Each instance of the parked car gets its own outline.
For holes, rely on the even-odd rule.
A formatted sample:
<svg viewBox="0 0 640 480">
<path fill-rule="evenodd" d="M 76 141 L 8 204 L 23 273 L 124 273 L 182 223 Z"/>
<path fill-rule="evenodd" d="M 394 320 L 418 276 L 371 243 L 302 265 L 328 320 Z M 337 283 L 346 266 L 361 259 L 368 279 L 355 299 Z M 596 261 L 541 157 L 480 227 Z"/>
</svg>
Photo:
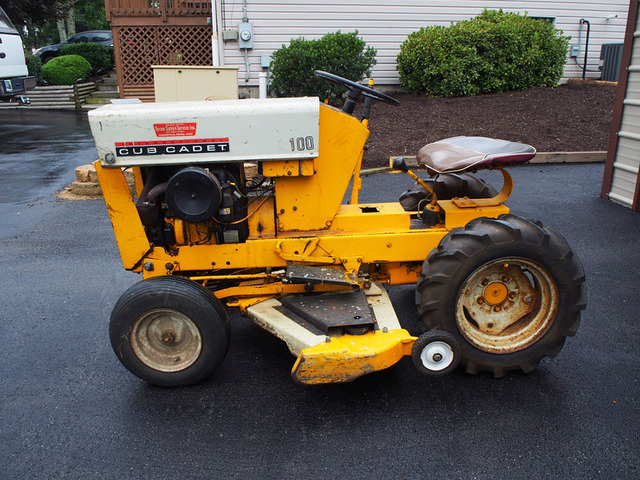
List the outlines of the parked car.
<svg viewBox="0 0 640 480">
<path fill-rule="evenodd" d="M 109 46 L 113 46 L 112 30 L 90 30 L 75 34 L 63 42 L 57 44 L 46 46 L 36 50 L 35 55 L 39 56 L 43 64 L 47 63 L 51 59 L 61 55 L 61 49 L 63 45 L 70 43 L 87 43 L 91 42 L 98 43 Z"/>
<path fill-rule="evenodd" d="M 26 63 L 24 49 L 20 35 L 2 8 L 0 6 L 0 100 L 6 101 L 24 94 L 27 90 L 35 87 L 35 78 L 28 75 L 28 69 Z"/>
</svg>

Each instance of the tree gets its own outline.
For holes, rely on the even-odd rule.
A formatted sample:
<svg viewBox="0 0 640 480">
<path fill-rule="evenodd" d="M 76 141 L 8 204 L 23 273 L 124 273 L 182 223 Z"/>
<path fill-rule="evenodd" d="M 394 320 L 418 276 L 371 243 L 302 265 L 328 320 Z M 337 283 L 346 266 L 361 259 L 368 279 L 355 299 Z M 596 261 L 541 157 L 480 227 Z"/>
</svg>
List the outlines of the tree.
<svg viewBox="0 0 640 480">
<path fill-rule="evenodd" d="M 75 15 L 74 8 L 75 0 L 58 0 L 55 5 L 55 13 L 56 25 L 58 30 L 60 41 L 60 43 L 76 33 L 75 24 Z"/>
<path fill-rule="evenodd" d="M 55 15 L 55 6 L 56 0 L 1 0 L 3 4 L 2 7 L 23 37 L 24 44 L 28 48 L 36 47 L 42 44 L 41 41 L 47 38 L 42 36 L 42 27 L 48 23 Z"/>
<path fill-rule="evenodd" d="M 75 0 L 75 16 L 77 28 L 81 31 L 83 26 L 90 30 L 105 30 L 110 29 L 110 24 L 106 21 L 105 4 L 104 0 Z"/>
<path fill-rule="evenodd" d="M 43 25 L 50 18 L 54 15 L 56 0 L 11 0 L 7 1 L 3 0 L 3 9 L 16 26 L 22 26 L 28 22 L 38 26 Z"/>
<path fill-rule="evenodd" d="M 0 0 L 3 8 L 16 27 L 23 35 L 24 44 L 28 48 L 37 47 L 47 44 L 63 41 L 77 32 L 89 29 L 104 30 L 111 28 L 106 20 L 104 0 Z"/>
</svg>

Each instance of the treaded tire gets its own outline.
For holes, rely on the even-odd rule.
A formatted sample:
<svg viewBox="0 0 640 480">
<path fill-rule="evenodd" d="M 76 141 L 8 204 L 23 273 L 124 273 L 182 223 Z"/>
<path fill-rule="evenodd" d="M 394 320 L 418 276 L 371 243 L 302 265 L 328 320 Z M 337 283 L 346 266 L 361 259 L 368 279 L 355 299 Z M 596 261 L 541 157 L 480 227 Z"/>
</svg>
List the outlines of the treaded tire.
<svg viewBox="0 0 640 480">
<path fill-rule="evenodd" d="M 489 198 L 494 197 L 498 193 L 492 186 L 472 175 L 464 173 L 459 174 L 442 174 L 434 179 L 428 179 L 425 181 L 435 192 L 439 200 L 449 200 L 457 197 L 484 198 Z M 417 211 L 421 207 L 420 202 L 429 199 L 430 201 L 431 194 L 427 191 L 420 184 L 416 182 L 412 187 L 400 196 L 399 201 L 406 211 Z"/>
<path fill-rule="evenodd" d="M 230 341 L 230 326 L 226 312 L 220 301 L 202 286 L 185 278 L 170 276 L 162 276 L 144 280 L 130 287 L 120 298 L 113 309 L 110 321 L 109 332 L 112 346 L 118 358 L 127 369 L 140 378 L 154 385 L 173 387 L 192 385 L 209 377 L 218 367 L 226 355 Z"/>
<path fill-rule="evenodd" d="M 432 330 L 422 334 L 414 343 L 412 350 L 412 360 L 417 370 L 423 375 L 433 377 L 438 377 L 446 375 L 455 370 L 459 362 L 459 348 L 455 339 L 450 333 L 436 330 Z"/>
<path fill-rule="evenodd" d="M 586 289 L 584 271 L 581 263 L 562 236 L 552 229 L 522 218 L 508 214 L 495 219 L 481 218 L 469 222 L 465 227 L 452 230 L 428 256 L 417 285 L 416 300 L 420 321 L 426 331 L 434 329 L 443 330 L 452 334 L 460 347 L 461 363 L 471 375 L 489 370 L 498 378 L 512 370 L 532 371 L 543 357 L 554 357 L 561 349 L 567 336 L 573 336 L 578 329 L 581 311 L 586 307 Z M 506 316 L 507 312 L 521 312 L 514 317 Z M 497 324 L 508 327 L 502 330 L 493 324 Z M 512 325 L 508 322 L 518 318 Z"/>
</svg>

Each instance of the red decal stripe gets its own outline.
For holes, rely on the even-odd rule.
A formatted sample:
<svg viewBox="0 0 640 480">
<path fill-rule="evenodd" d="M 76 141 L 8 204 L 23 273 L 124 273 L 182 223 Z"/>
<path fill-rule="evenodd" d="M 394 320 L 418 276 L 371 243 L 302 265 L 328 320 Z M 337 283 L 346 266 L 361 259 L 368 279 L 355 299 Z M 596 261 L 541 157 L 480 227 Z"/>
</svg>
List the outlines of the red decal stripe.
<svg viewBox="0 0 640 480">
<path fill-rule="evenodd" d="M 115 142 L 115 147 L 151 146 L 168 145 L 190 144 L 197 143 L 216 143 L 229 142 L 229 138 L 210 138 L 206 139 L 202 139 L 164 140 L 146 141 L 126 142 Z"/>
</svg>

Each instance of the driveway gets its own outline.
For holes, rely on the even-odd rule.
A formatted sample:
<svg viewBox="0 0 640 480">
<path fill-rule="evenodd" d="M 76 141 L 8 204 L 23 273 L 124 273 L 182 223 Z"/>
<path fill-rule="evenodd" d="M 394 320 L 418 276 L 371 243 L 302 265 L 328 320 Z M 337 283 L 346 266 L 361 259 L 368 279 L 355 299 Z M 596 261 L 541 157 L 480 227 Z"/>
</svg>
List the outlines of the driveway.
<svg viewBox="0 0 640 480">
<path fill-rule="evenodd" d="M 544 360 L 532 374 L 513 374 L 499 380 L 487 375 L 471 376 L 459 371 L 439 380 L 420 377 L 408 358 L 386 371 L 366 376 L 350 384 L 310 387 L 297 386 L 288 375 L 294 360 L 284 344 L 240 316 L 232 315 L 232 345 L 224 364 L 211 380 L 191 388 L 167 389 L 148 386 L 123 368 L 111 350 L 108 338 L 109 312 L 122 292 L 140 278 L 123 270 L 103 202 L 99 200 L 75 201 L 54 199 L 53 192 L 71 180 L 73 167 L 96 157 L 82 120 L 61 139 L 60 149 L 74 141 L 72 148 L 48 153 L 43 135 L 35 135 L 31 143 L 3 134 L 0 161 L 0 271 L 2 360 L 0 364 L 0 478 L 7 479 L 168 479 L 263 479 L 408 478 L 497 479 L 568 478 L 637 479 L 640 475 L 640 377 L 640 292 L 640 214 L 598 198 L 603 164 L 531 165 L 512 169 L 516 188 L 509 204 L 515 214 L 542 220 L 561 231 L 585 264 L 590 300 L 579 330 L 554 360 Z M 412 181 L 403 175 L 381 174 L 365 178 L 362 201 L 394 200 Z M 413 333 L 418 333 L 412 287 L 395 287 L 389 290 L 402 322 Z M 16 154 L 31 167 L 18 165 Z M 49 166 L 54 179 L 47 185 Z"/>
</svg>

